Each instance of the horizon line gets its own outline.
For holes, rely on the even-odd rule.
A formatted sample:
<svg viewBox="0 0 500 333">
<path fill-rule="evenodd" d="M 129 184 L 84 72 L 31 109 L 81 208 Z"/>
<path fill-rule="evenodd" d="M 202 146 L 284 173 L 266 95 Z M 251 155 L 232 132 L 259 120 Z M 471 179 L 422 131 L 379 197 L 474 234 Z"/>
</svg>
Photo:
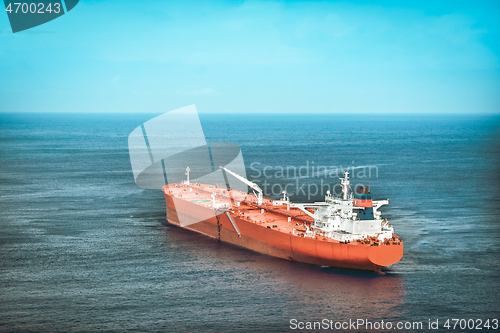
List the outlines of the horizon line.
<svg viewBox="0 0 500 333">
<path fill-rule="evenodd" d="M 440 115 L 495 115 L 500 116 L 500 113 L 486 112 L 409 112 L 405 113 L 391 112 L 292 112 L 288 113 L 284 112 L 198 112 L 199 115 L 207 114 L 220 115 L 425 115 L 427 116 Z M 175 109 L 163 112 L 136 112 L 122 111 L 96 112 L 88 111 L 90 112 L 52 111 L 0 111 L 0 114 L 8 115 L 19 114 L 62 114 L 66 115 L 70 114 L 81 115 L 98 115 L 127 114 L 134 115 L 145 114 L 143 115 L 162 114 L 176 110 Z"/>
</svg>

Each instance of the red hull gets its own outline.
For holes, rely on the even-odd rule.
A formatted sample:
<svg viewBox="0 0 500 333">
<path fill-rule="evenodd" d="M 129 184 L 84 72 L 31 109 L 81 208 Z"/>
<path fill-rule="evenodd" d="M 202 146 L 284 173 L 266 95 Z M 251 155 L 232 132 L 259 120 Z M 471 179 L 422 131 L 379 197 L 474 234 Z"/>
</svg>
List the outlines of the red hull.
<svg viewBox="0 0 500 333">
<path fill-rule="evenodd" d="M 240 237 L 226 214 L 219 214 L 216 219 L 213 209 L 178 197 L 174 197 L 167 185 L 163 191 L 166 199 L 167 213 L 167 221 L 174 225 L 198 232 L 211 237 L 261 253 L 284 259 L 311 264 L 354 269 L 369 270 L 380 272 L 383 267 L 393 264 L 400 260 L 403 254 L 403 242 L 398 242 L 374 246 L 370 244 L 354 243 L 345 244 L 319 236 L 312 238 L 295 235 L 291 231 L 291 227 L 282 224 L 278 227 L 272 228 L 269 224 L 257 221 L 244 214 L 231 213 L 232 218 L 240 233 Z M 180 220 L 184 221 L 191 220 L 197 223 L 181 226 Z M 276 219 L 271 219 L 272 223 L 278 223 Z"/>
</svg>

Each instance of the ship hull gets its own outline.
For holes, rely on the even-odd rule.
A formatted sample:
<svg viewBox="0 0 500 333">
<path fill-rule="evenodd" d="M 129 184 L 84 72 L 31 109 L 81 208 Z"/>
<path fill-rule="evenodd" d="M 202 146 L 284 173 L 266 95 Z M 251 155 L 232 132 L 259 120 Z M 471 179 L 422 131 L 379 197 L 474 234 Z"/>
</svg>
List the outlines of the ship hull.
<svg viewBox="0 0 500 333">
<path fill-rule="evenodd" d="M 263 226 L 243 217 L 237 216 L 231 216 L 240 234 L 240 236 L 225 213 L 215 217 L 211 208 L 204 207 L 188 201 L 180 200 L 164 192 L 167 210 L 167 222 L 173 225 L 194 231 L 210 237 L 264 254 L 288 260 L 311 264 L 352 269 L 369 270 L 379 272 L 386 266 L 390 265 L 400 260 L 403 254 L 403 243 L 397 244 L 373 246 L 369 244 L 350 243 L 346 244 L 330 241 L 322 237 L 303 237 Z M 179 223 L 181 214 L 182 221 L 190 220 L 198 222 L 183 226 Z M 203 220 L 199 217 L 206 217 L 212 216 Z"/>
</svg>

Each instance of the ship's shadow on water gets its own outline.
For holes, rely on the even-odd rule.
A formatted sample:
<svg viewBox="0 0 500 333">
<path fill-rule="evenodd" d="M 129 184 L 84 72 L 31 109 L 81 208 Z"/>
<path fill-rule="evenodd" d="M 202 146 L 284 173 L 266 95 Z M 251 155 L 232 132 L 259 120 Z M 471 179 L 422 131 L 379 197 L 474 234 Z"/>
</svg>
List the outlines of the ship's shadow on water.
<svg viewBox="0 0 500 333">
<path fill-rule="evenodd" d="M 165 251 L 169 253 L 175 252 L 184 253 L 186 260 L 181 266 L 190 271 L 191 277 L 207 278 L 207 271 L 212 273 L 210 277 L 217 286 L 222 289 L 240 284 L 239 290 L 249 303 L 260 303 L 258 294 L 267 289 L 271 289 L 283 303 L 279 314 L 280 327 L 287 327 L 287 320 L 294 318 L 302 320 L 321 320 L 325 318 L 338 319 L 358 318 L 361 314 L 367 318 L 383 319 L 390 320 L 404 316 L 405 285 L 401 277 L 389 269 L 384 274 L 367 271 L 352 270 L 305 264 L 272 257 L 230 244 L 174 226 L 168 225 L 163 219 L 162 223 L 166 226 L 165 235 Z"/>
</svg>

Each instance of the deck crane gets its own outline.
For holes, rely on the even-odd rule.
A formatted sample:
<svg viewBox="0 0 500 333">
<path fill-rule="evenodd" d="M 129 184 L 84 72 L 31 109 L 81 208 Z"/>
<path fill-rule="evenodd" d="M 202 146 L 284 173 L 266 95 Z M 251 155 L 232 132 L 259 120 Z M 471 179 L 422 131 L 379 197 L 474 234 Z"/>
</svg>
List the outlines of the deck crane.
<svg viewBox="0 0 500 333">
<path fill-rule="evenodd" d="M 222 169 L 230 174 L 248 186 L 253 190 L 254 194 L 257 198 L 257 201 L 258 205 L 262 205 L 263 201 L 263 192 L 261 188 L 256 184 L 224 167 L 223 166 L 219 166 L 220 169 Z"/>
</svg>

